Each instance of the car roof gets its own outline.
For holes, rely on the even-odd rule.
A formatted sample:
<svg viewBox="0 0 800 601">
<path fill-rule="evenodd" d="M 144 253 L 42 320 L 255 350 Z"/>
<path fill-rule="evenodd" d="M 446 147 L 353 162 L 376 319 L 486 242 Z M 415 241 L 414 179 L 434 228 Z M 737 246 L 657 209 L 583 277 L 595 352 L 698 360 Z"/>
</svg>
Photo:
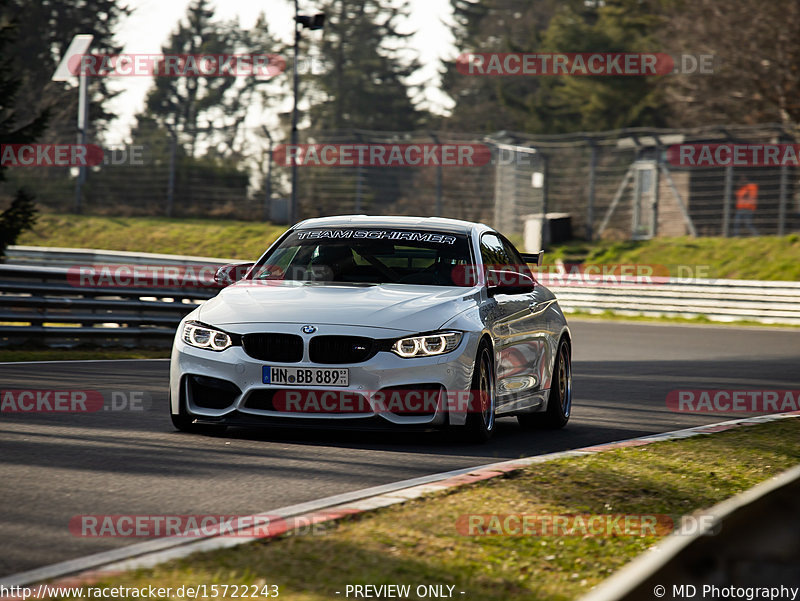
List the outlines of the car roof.
<svg viewBox="0 0 800 601">
<path fill-rule="evenodd" d="M 339 215 L 305 220 L 297 224 L 294 229 L 308 229 L 322 227 L 399 227 L 416 230 L 431 229 L 438 231 L 467 234 L 475 230 L 493 230 L 489 226 L 479 223 L 453 219 L 436 217 L 388 216 L 346 215 Z"/>
</svg>

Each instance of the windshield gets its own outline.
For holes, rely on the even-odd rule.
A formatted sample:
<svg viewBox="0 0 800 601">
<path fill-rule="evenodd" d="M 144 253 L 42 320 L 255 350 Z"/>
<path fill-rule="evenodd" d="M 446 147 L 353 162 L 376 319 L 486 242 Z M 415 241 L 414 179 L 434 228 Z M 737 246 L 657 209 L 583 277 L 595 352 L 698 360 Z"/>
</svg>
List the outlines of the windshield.
<svg viewBox="0 0 800 601">
<path fill-rule="evenodd" d="M 457 275 L 472 260 L 467 236 L 424 230 L 326 228 L 321 229 L 295 231 L 263 258 L 253 271 L 253 280 L 283 280 L 375 284 L 412 284 L 442 286 L 463 286 L 469 284 Z"/>
</svg>

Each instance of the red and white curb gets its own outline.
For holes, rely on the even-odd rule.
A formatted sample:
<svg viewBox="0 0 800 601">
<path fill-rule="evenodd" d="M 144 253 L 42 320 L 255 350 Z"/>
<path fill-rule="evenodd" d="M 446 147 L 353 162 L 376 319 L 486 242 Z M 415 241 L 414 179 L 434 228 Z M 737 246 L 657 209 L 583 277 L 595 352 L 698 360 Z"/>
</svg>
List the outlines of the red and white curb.
<svg viewBox="0 0 800 601">
<path fill-rule="evenodd" d="M 51 587 L 72 587 L 89 585 L 129 570 L 147 568 L 196 553 L 233 547 L 253 541 L 274 538 L 299 527 L 328 522 L 415 499 L 427 494 L 497 477 L 532 465 L 565 458 L 584 456 L 621 448 L 641 446 L 657 442 L 681 439 L 800 416 L 800 411 L 751 417 L 565 451 L 506 461 L 436 474 L 328 497 L 315 501 L 285 507 L 252 516 L 253 521 L 268 519 L 282 518 L 287 526 L 263 536 L 212 536 L 188 539 L 184 537 L 164 537 L 7 576 L 0 579 L 0 587 L 30 587 L 33 598 L 46 598 L 47 592 L 40 583 L 47 581 Z"/>
</svg>

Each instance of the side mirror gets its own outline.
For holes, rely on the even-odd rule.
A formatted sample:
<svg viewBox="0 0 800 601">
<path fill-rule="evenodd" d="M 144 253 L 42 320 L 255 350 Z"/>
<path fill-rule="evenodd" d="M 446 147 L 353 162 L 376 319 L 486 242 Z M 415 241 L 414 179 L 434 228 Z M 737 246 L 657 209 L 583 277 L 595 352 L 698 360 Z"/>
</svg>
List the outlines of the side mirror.
<svg viewBox="0 0 800 601">
<path fill-rule="evenodd" d="M 487 281 L 488 293 L 490 297 L 499 294 L 522 294 L 534 291 L 535 282 L 529 275 L 513 270 L 489 270 L 487 274 Z"/>
<path fill-rule="evenodd" d="M 251 262 L 252 263 L 231 264 L 227 264 L 220 267 L 217 270 L 214 277 L 214 281 L 221 287 L 226 287 L 244 278 L 253 266 L 255 264 Z"/>
<path fill-rule="evenodd" d="M 542 258 L 544 251 L 540 251 L 537 253 L 521 253 L 521 257 L 527 264 L 531 264 L 541 266 L 542 262 Z"/>
</svg>

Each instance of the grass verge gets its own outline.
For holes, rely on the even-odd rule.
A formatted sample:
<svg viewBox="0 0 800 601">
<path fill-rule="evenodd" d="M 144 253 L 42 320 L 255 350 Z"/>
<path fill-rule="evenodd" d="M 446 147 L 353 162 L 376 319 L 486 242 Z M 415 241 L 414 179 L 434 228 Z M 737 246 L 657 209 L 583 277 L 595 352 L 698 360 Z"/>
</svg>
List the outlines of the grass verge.
<svg viewBox="0 0 800 601">
<path fill-rule="evenodd" d="M 23 233 L 18 240 L 20 245 L 52 246 L 222 257 L 246 260 L 257 258 L 286 228 L 263 222 L 203 219 L 172 219 L 156 217 L 112 217 L 58 214 L 41 214 L 34 230 Z M 800 234 L 746 238 L 660 238 L 640 242 L 574 241 L 552 247 L 544 256 L 545 264 L 552 264 L 558 259 L 600 264 L 638 264 L 667 266 L 674 276 L 800 281 Z M 521 236 L 511 236 L 513 240 L 521 247 Z M 677 266 L 684 266 L 684 271 L 678 272 Z"/>
<path fill-rule="evenodd" d="M 328 525 L 324 533 L 306 536 L 291 536 L 193 556 L 152 568 L 119 575 L 99 586 L 174 587 L 205 584 L 278 585 L 281 599 L 316 601 L 344 598 L 347 584 L 435 584 L 455 586 L 455 599 L 552 600 L 574 599 L 658 541 L 658 537 L 502 536 L 464 536 L 455 527 L 460 515 L 480 513 L 528 514 L 686 514 L 716 504 L 800 462 L 800 419 L 787 419 L 720 433 L 544 463 L 486 481 L 435 494 Z"/>
<path fill-rule="evenodd" d="M 153 217 L 110 217 L 75 215 L 41 214 L 33 230 L 25 232 L 19 238 L 16 244 L 25 245 L 82 248 L 204 256 L 250 260 L 256 260 L 266 249 L 286 228 L 268 223 L 247 221 L 199 219 L 173 219 Z"/>
<path fill-rule="evenodd" d="M 552 264 L 557 259 L 578 261 L 595 264 L 623 264 L 662 265 L 670 269 L 670 275 L 681 277 L 701 277 L 727 279 L 748 279 L 778 281 L 800 281 L 800 234 L 781 236 L 770 236 L 743 238 L 722 238 L 718 237 L 698 238 L 684 237 L 622 242 L 602 241 L 593 242 L 575 241 L 555 246 L 544 255 L 544 264 Z"/>
<path fill-rule="evenodd" d="M 134 359 L 169 358 L 170 349 L 104 349 L 0 349 L 0 362 L 45 361 L 91 360 Z"/>
</svg>

